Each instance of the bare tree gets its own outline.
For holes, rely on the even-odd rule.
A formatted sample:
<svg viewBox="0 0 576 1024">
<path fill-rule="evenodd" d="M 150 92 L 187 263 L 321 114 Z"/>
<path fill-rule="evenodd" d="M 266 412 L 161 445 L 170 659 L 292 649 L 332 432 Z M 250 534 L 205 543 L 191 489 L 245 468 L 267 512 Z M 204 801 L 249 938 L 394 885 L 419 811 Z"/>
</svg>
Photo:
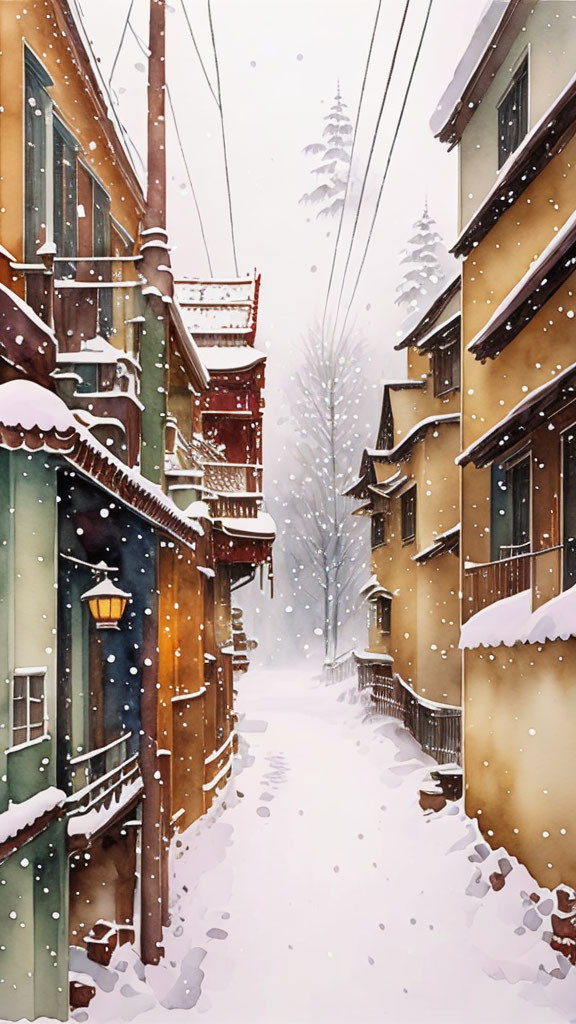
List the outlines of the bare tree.
<svg viewBox="0 0 576 1024">
<path fill-rule="evenodd" d="M 301 366 L 292 378 L 295 400 L 296 452 L 299 474 L 290 509 L 292 528 L 291 554 L 294 589 L 310 598 L 312 607 L 320 602 L 323 612 L 322 628 L 326 662 L 333 662 L 337 655 L 343 617 L 353 612 L 356 583 L 363 559 L 361 521 L 350 516 L 350 502 L 341 495 L 353 474 L 362 444 L 362 429 L 360 414 L 368 390 L 364 374 L 366 363 L 366 347 L 363 341 L 348 333 L 335 341 L 323 340 L 321 328 L 309 330 L 304 346 Z"/>
</svg>

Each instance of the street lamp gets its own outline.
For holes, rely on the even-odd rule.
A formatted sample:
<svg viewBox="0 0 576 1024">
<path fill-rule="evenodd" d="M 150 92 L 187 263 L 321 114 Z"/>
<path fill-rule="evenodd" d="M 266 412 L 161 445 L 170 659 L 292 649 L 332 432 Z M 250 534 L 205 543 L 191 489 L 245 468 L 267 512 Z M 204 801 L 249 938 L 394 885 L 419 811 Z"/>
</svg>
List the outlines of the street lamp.
<svg viewBox="0 0 576 1024">
<path fill-rule="evenodd" d="M 118 623 L 124 613 L 128 600 L 132 597 L 131 593 L 123 591 L 108 578 L 108 573 L 113 571 L 106 563 L 101 562 L 91 567 L 93 571 L 103 573 L 104 577 L 93 587 L 81 595 L 81 601 L 87 601 L 91 613 L 96 623 L 96 629 L 119 629 Z"/>
</svg>

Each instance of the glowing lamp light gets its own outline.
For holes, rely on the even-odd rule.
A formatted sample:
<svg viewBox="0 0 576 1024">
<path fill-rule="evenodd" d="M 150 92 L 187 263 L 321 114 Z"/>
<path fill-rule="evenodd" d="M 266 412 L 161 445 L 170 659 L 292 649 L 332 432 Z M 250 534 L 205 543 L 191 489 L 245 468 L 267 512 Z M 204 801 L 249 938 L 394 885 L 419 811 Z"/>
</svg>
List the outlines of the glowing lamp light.
<svg viewBox="0 0 576 1024">
<path fill-rule="evenodd" d="M 123 591 L 106 577 L 81 596 L 81 601 L 87 601 L 91 613 L 96 623 L 96 629 L 119 629 L 118 624 L 125 610 L 128 601 L 132 595 Z"/>
</svg>

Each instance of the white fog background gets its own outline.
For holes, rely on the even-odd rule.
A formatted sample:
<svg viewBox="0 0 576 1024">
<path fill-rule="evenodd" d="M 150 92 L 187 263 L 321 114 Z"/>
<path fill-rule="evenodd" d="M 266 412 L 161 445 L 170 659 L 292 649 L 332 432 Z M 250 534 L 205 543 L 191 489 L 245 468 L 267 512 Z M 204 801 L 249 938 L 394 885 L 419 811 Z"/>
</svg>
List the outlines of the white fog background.
<svg viewBox="0 0 576 1024">
<path fill-rule="evenodd" d="M 306 144 L 319 141 L 338 83 L 354 124 L 377 5 L 376 0 L 212 0 L 212 11 L 220 74 L 239 272 L 262 272 L 257 346 L 268 353 L 264 443 L 266 506 L 276 519 L 279 537 L 275 552 L 276 596 L 272 603 L 253 587 L 237 594 L 245 610 L 248 630 L 261 641 L 253 660 L 282 662 L 321 654 L 312 630 L 323 623 L 321 613 L 305 612 L 289 585 L 282 549 L 291 527 L 277 492 L 289 487 L 295 440 L 289 377 L 297 366 L 302 335 L 322 317 L 338 222 L 316 219 L 317 208 L 298 204 L 299 197 L 317 184 L 309 173 L 315 162 L 301 153 Z M 457 233 L 457 156 L 432 137 L 428 121 L 485 7 L 485 0 L 435 0 L 421 56 L 384 190 L 373 237 L 350 322 L 366 338 L 371 360 L 365 372 L 371 384 L 371 401 L 362 409 L 364 442 L 374 444 L 384 377 L 404 373 L 404 357 L 392 349 L 403 317 L 393 300 L 401 275 L 399 256 L 426 201 L 449 248 Z M 204 226 L 215 277 L 234 276 L 220 121 L 217 107 L 199 62 L 179 0 L 170 0 L 167 17 L 167 76 L 184 149 Z M 131 25 L 117 54 L 131 0 L 77 0 L 106 82 L 116 59 L 112 83 L 118 113 L 145 161 L 147 0 L 132 0 Z M 427 5 L 426 0 L 413 0 L 374 154 L 344 297 L 344 306 L 353 286 Z M 209 274 L 196 211 L 170 113 L 167 109 L 169 192 L 168 224 L 176 277 Z M 383 0 L 356 144 L 351 181 L 362 180 L 405 0 Z M 196 42 L 215 92 L 216 75 L 206 2 L 184 1 Z M 333 295 L 337 300 L 354 214 L 354 206 L 344 220 Z M 359 614 L 344 646 L 364 645 L 364 614 Z"/>
</svg>

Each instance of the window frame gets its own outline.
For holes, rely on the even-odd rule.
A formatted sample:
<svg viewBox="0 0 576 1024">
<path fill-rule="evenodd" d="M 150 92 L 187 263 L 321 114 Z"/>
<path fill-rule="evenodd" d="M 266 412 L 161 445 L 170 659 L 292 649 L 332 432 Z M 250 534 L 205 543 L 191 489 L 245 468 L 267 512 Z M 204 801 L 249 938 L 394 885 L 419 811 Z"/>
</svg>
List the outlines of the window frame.
<svg viewBox="0 0 576 1024">
<path fill-rule="evenodd" d="M 386 544 L 387 542 L 386 531 L 386 512 L 374 512 L 371 518 L 371 548 L 374 550 Z"/>
<path fill-rule="evenodd" d="M 57 257 L 70 259 L 66 272 L 71 276 L 75 276 L 75 259 L 78 255 L 78 155 L 80 148 L 77 140 L 56 112 L 53 118 L 54 143 L 53 148 L 53 187 L 54 197 L 53 202 L 54 214 L 53 231 Z M 73 180 L 69 200 L 73 216 L 68 223 L 66 219 L 66 202 L 65 193 L 68 186 L 65 173 L 66 151 L 71 159 L 70 165 L 73 169 Z M 62 145 L 62 165 L 60 170 L 57 165 L 57 147 Z M 58 185 L 60 186 L 61 209 L 58 209 L 59 198 L 58 193 Z M 63 276 L 59 269 L 58 276 Z M 66 231 L 67 225 L 71 230 Z"/>
<path fill-rule="evenodd" d="M 417 485 L 414 483 L 402 493 L 400 497 L 401 507 L 401 530 L 402 542 L 406 544 L 414 542 L 416 537 L 417 494 Z M 413 532 L 409 533 L 406 532 L 408 518 L 412 520 L 412 524 Z M 408 511 L 406 507 L 410 497 L 413 506 Z"/>
<path fill-rule="evenodd" d="M 460 339 L 458 338 L 445 345 L 437 345 L 432 352 L 432 364 L 434 388 L 434 396 L 439 397 L 460 390 L 461 360 Z M 451 352 L 450 367 L 450 382 L 447 384 L 447 375 L 443 373 L 446 364 L 441 362 L 440 353 L 446 354 Z"/>
<path fill-rule="evenodd" d="M 40 60 L 28 45 L 24 43 L 23 72 L 23 91 L 24 101 L 22 115 L 22 125 L 24 149 L 23 168 L 23 257 L 25 262 L 36 263 L 38 250 L 53 242 L 53 101 L 47 89 L 54 85 L 53 80 Z M 31 145 L 30 126 L 36 122 L 30 120 L 31 98 L 41 102 L 42 153 L 40 159 L 41 164 L 38 183 L 29 176 L 35 173 L 30 155 Z M 39 202 L 38 208 L 34 204 L 35 200 Z"/>
<path fill-rule="evenodd" d="M 530 443 L 521 446 L 507 458 L 492 464 L 491 474 L 490 509 L 491 561 L 502 561 L 528 553 L 532 550 L 533 530 L 533 494 L 532 451 Z M 528 472 L 527 491 L 527 541 L 514 540 L 516 502 L 514 500 L 514 473 L 523 463 L 527 465 Z M 505 475 L 506 481 L 504 492 L 507 498 L 495 501 L 495 471 Z M 508 544 L 500 543 L 503 527 L 500 530 L 496 524 L 500 521 L 506 526 L 506 538 L 512 542 Z M 499 521 L 495 515 L 495 511 L 499 516 L 502 509 L 504 514 Z M 527 551 L 513 550 L 527 547 Z"/>
<path fill-rule="evenodd" d="M 565 459 L 566 445 L 566 435 L 571 432 L 574 436 L 575 446 L 576 448 L 576 422 L 563 429 L 560 436 L 561 445 L 560 448 L 560 540 L 562 547 L 561 582 L 561 590 L 563 592 L 576 584 L 576 572 L 573 581 L 568 584 L 567 561 L 566 526 L 566 506 L 567 502 L 566 485 Z"/>
<path fill-rule="evenodd" d="M 381 636 L 389 636 L 391 633 L 391 616 L 392 598 L 384 595 L 378 595 L 374 601 L 374 618 L 375 626 Z"/>
<path fill-rule="evenodd" d="M 46 728 L 48 720 L 46 694 L 46 686 L 47 666 L 33 668 L 27 667 L 14 669 L 12 678 L 10 731 L 11 739 L 11 745 L 10 750 L 27 746 L 47 737 Z M 32 696 L 31 679 L 39 679 L 41 683 L 41 697 Z M 24 701 L 24 723 L 15 724 L 20 717 L 16 713 L 16 701 Z M 17 696 L 17 681 L 25 680 L 25 691 L 23 695 Z M 31 714 L 32 707 L 37 704 L 41 705 L 41 712 L 39 720 Z M 19 734 L 24 730 L 24 738 Z"/>
<path fill-rule="evenodd" d="M 502 168 L 509 158 L 518 148 L 528 133 L 530 125 L 530 49 L 526 48 L 519 57 L 508 84 L 496 106 L 497 118 L 497 163 L 498 171 Z M 501 133 L 501 110 L 513 91 L 525 76 L 526 82 L 525 121 L 524 131 L 520 135 L 514 147 L 504 154 L 502 150 L 503 144 Z"/>
</svg>

